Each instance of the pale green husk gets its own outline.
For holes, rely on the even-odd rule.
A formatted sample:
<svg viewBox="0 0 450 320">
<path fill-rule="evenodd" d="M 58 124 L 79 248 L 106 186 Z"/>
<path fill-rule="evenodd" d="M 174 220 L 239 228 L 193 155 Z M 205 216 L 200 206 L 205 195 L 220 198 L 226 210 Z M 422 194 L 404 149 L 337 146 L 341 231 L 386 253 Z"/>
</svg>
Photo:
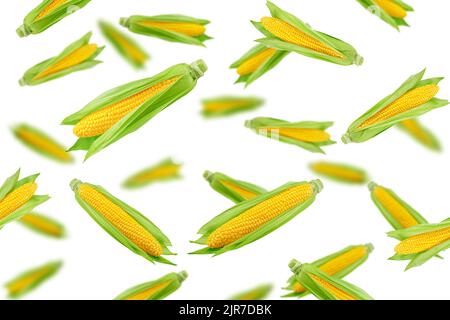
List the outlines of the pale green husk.
<svg viewBox="0 0 450 320">
<path fill-rule="evenodd" d="M 172 180 L 181 178 L 180 172 L 178 172 L 173 175 L 156 179 L 158 180 L 149 180 L 142 182 L 136 181 L 136 178 L 140 176 L 145 173 L 159 169 L 166 166 L 177 166 L 181 169 L 182 164 L 176 163 L 171 159 L 165 159 L 152 166 L 142 170 L 134 174 L 128 178 L 124 181 L 123 186 L 126 188 L 132 189 L 142 187 L 157 182 Z"/>
<path fill-rule="evenodd" d="M 269 295 L 273 288 L 273 284 L 263 284 L 235 295 L 230 298 L 230 300 L 263 300 Z"/>
<path fill-rule="evenodd" d="M 357 0 L 360 4 L 370 12 L 378 17 L 399 31 L 401 26 L 409 26 L 405 19 L 397 18 L 391 16 L 384 10 L 379 6 L 372 0 Z M 413 8 L 402 1 L 398 0 L 392 0 L 392 2 L 396 3 L 406 11 L 414 11 Z"/>
<path fill-rule="evenodd" d="M 243 102 L 242 106 L 216 111 L 206 110 L 205 107 L 202 111 L 202 115 L 208 118 L 217 117 L 227 116 L 256 109 L 263 105 L 265 101 L 261 98 L 249 96 L 245 97 L 246 96 L 222 96 L 218 97 L 215 97 L 201 100 L 203 105 L 210 103 L 218 103 Z"/>
<path fill-rule="evenodd" d="M 436 136 L 417 119 L 409 119 L 410 121 L 414 121 L 417 126 L 429 140 L 429 144 L 418 137 L 404 126 L 403 122 L 401 122 L 396 126 L 400 129 L 406 133 L 410 136 L 416 141 L 427 148 L 433 151 L 441 151 L 442 149 L 441 144 Z"/>
</svg>

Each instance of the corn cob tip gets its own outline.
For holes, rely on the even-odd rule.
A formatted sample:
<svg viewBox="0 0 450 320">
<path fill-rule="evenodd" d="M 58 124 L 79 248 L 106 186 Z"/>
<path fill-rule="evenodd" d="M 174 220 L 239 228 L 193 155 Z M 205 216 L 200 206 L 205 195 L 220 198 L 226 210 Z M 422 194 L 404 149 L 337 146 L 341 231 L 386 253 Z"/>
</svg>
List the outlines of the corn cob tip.
<svg viewBox="0 0 450 320">
<path fill-rule="evenodd" d="M 127 17 L 121 17 L 119 21 L 119 24 L 125 27 L 128 27 L 129 25 L 129 18 Z"/>
<path fill-rule="evenodd" d="M 364 58 L 361 56 L 357 54 L 356 55 L 354 59 L 353 63 L 358 66 L 362 65 L 364 62 Z"/>
<path fill-rule="evenodd" d="M 214 173 L 210 171 L 206 170 L 203 174 L 203 176 L 205 179 L 206 180 L 209 182 L 211 181 L 214 175 Z"/>
<path fill-rule="evenodd" d="M 370 192 L 371 190 L 371 193 L 374 189 L 375 188 L 378 186 L 375 182 L 371 181 L 368 185 L 368 188 Z"/>
<path fill-rule="evenodd" d="M 365 244 L 366 249 L 367 248 L 368 253 L 369 253 L 373 252 L 374 248 L 373 244 L 371 243 L 366 243 L 368 244 Z"/>
<path fill-rule="evenodd" d="M 23 37 L 25 37 L 31 34 L 31 31 L 24 25 L 22 25 L 18 28 L 17 28 L 16 32 L 18 36 L 22 38 Z"/>
<path fill-rule="evenodd" d="M 345 134 L 341 137 L 341 139 L 344 144 L 348 144 L 352 142 L 350 135 L 347 133 Z"/>
<path fill-rule="evenodd" d="M 184 271 L 182 271 L 178 273 L 177 274 L 177 275 L 179 282 L 183 282 L 188 276 L 188 273 L 187 272 L 183 270 Z"/>
<path fill-rule="evenodd" d="M 27 83 L 25 79 L 23 78 L 22 78 L 18 81 L 20 86 L 26 86 Z"/>
<path fill-rule="evenodd" d="M 194 62 L 190 65 L 192 69 L 194 78 L 197 79 L 203 76 L 204 74 L 208 69 L 207 65 L 206 64 L 203 60 L 200 59 Z"/>
<path fill-rule="evenodd" d="M 290 269 L 293 273 L 297 273 L 301 270 L 302 264 L 302 263 L 295 259 L 292 259 L 288 265 Z"/>
<path fill-rule="evenodd" d="M 319 193 L 321 192 L 323 188 L 323 184 L 321 180 L 319 179 L 317 179 L 310 182 L 310 183 L 312 186 L 315 194 Z"/>
<path fill-rule="evenodd" d="M 72 189 L 75 193 L 78 189 L 80 184 L 82 184 L 82 181 L 81 181 L 77 179 L 73 179 L 70 183 L 71 190 Z"/>
<path fill-rule="evenodd" d="M 247 120 L 244 122 L 244 126 L 247 128 L 251 128 L 251 122 L 253 121 L 249 120 Z"/>
</svg>

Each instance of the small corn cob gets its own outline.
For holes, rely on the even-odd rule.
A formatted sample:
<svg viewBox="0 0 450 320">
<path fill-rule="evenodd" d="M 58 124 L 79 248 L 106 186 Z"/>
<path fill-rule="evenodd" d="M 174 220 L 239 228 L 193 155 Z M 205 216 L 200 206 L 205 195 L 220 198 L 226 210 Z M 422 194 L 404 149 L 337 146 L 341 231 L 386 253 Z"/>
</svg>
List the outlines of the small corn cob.
<svg viewBox="0 0 450 320">
<path fill-rule="evenodd" d="M 313 58 L 330 62 L 341 65 L 350 65 L 354 64 L 359 65 L 363 63 L 363 59 L 350 44 L 320 32 L 314 30 L 306 24 L 296 17 L 289 13 L 284 11 L 269 1 L 266 6 L 270 9 L 271 17 L 264 17 L 258 22 L 253 22 L 254 26 L 267 37 L 256 41 L 268 47 L 282 51 L 295 52 Z"/>
<path fill-rule="evenodd" d="M 243 201 L 252 199 L 258 196 L 267 192 L 268 191 L 258 186 L 241 180 L 237 180 L 230 177 L 222 173 L 218 172 L 213 173 L 209 171 L 205 171 L 203 176 L 214 190 L 223 195 L 235 203 L 239 203 Z"/>
<path fill-rule="evenodd" d="M 402 26 L 409 26 L 405 19 L 409 11 L 414 11 L 413 8 L 402 1 L 398 0 L 357 0 L 361 5 L 369 11 L 383 20 L 390 25 L 398 30 Z"/>
<path fill-rule="evenodd" d="M 298 146 L 311 152 L 320 153 L 325 153 L 321 147 L 336 143 L 330 139 L 330 134 L 325 130 L 334 124 L 331 122 L 316 122 L 312 121 L 292 122 L 271 118 L 259 117 L 245 122 L 245 126 L 253 130 L 258 134 L 269 138 L 275 140 Z"/>
<path fill-rule="evenodd" d="M 104 21 L 100 21 L 99 24 L 100 29 L 103 34 L 118 52 L 130 63 L 137 68 L 142 68 L 145 64 L 149 58 L 149 56 L 143 48 L 135 41 L 127 35 L 119 30 L 112 24 Z"/>
<path fill-rule="evenodd" d="M 140 16 L 136 15 L 125 18 L 121 18 L 120 23 L 123 27 L 127 28 L 132 32 L 161 39 L 172 42 L 176 42 L 194 45 L 204 46 L 204 41 L 212 39 L 204 33 L 206 32 L 206 26 L 210 22 L 207 20 L 194 18 L 182 15 L 169 15 L 147 16 Z"/>
<path fill-rule="evenodd" d="M 137 130 L 157 114 L 191 91 L 195 87 L 198 78 L 202 77 L 207 68 L 203 61 L 199 60 L 190 65 L 180 64 L 173 66 L 151 78 L 139 80 L 113 89 L 99 96 L 82 109 L 63 120 L 62 125 L 74 125 L 73 132 L 79 139 L 70 150 L 87 150 L 86 159 L 127 135 Z"/>
<path fill-rule="evenodd" d="M 368 178 L 367 174 L 363 169 L 352 166 L 347 164 L 327 162 L 325 161 L 318 161 L 310 164 L 310 169 L 317 174 L 321 175 L 325 177 L 336 181 L 341 182 L 356 184 L 362 184 L 366 182 Z"/>
<path fill-rule="evenodd" d="M 25 37 L 31 34 L 36 34 L 41 33 L 67 16 L 82 8 L 92 0 L 44 0 L 24 18 L 23 25 L 16 30 L 17 34 L 21 37 Z"/>
<path fill-rule="evenodd" d="M 315 266 L 311 264 L 301 264 L 296 260 L 292 260 L 289 265 L 290 268 L 299 283 L 320 300 L 372 300 L 374 299 L 361 289 L 337 277 L 332 277 Z"/>
<path fill-rule="evenodd" d="M 277 65 L 289 52 L 266 47 L 265 45 L 259 44 L 252 48 L 230 66 L 231 69 L 235 69 L 239 77 L 235 83 L 243 83 L 247 86 Z"/>
<path fill-rule="evenodd" d="M 433 133 L 427 128 L 422 125 L 418 119 L 408 119 L 398 123 L 397 127 L 401 129 L 407 133 L 417 141 L 421 144 L 430 149 L 434 151 L 441 151 L 441 145 L 439 141 Z"/>
<path fill-rule="evenodd" d="M 40 174 L 36 174 L 19 180 L 20 170 L 17 171 L 17 172 L 6 180 L 0 188 L 0 229 L 6 224 L 18 219 L 29 212 L 36 207 L 49 199 L 49 196 L 43 196 L 35 195 L 38 186 L 35 181 Z"/>
<path fill-rule="evenodd" d="M 218 255 L 230 250 L 234 250 L 259 239 L 275 230 L 289 221 L 314 202 L 316 194 L 320 192 L 322 188 L 322 184 L 320 180 L 316 180 L 309 182 L 288 183 L 273 191 L 258 196 L 250 200 L 246 200 L 229 209 L 210 221 L 200 229 L 198 233 L 202 235 L 199 239 L 193 242 L 199 244 L 206 245 L 206 248 L 193 252 L 195 254 L 211 254 Z"/>
<path fill-rule="evenodd" d="M 448 101 L 435 98 L 435 96 L 439 90 L 438 83 L 444 78 L 435 78 L 422 80 L 425 70 L 412 76 L 396 91 L 382 100 L 350 125 L 346 133 L 342 138 L 343 143 L 357 142 L 357 143 L 366 141 L 372 138 L 391 127 L 405 120 L 415 118 L 427 112 L 440 107 L 446 106 Z"/>
<path fill-rule="evenodd" d="M 257 108 L 264 104 L 264 100 L 260 98 L 254 97 L 225 96 L 210 98 L 202 100 L 202 114 L 206 117 L 213 117 L 230 115 L 241 112 L 246 111 L 252 110 Z"/>
<path fill-rule="evenodd" d="M 450 248 L 450 218 L 440 223 L 436 224 L 423 224 L 408 228 L 389 232 L 388 235 L 399 240 L 400 242 L 395 248 L 396 254 L 389 259 L 393 260 L 410 260 L 406 270 L 423 264 L 433 257 L 438 255 L 438 253 L 447 249 Z"/>
<path fill-rule="evenodd" d="M 186 271 L 184 271 L 177 273 L 170 273 L 156 280 L 138 285 L 127 290 L 115 298 L 115 300 L 161 300 L 165 298 L 180 288 L 182 283 L 187 277 L 188 275 Z"/>
<path fill-rule="evenodd" d="M 343 278 L 357 268 L 367 260 L 369 255 L 373 250 L 373 244 L 368 244 L 364 245 L 356 245 L 347 247 L 339 251 L 322 258 L 310 264 L 328 275 L 339 278 Z M 297 281 L 295 276 L 292 276 L 288 281 L 288 286 L 286 289 L 292 291 L 285 297 L 302 297 L 309 294 L 308 290 Z"/>
<path fill-rule="evenodd" d="M 68 46 L 58 55 L 39 63 L 27 70 L 19 82 L 21 86 L 30 85 L 38 85 L 67 75 L 71 73 L 91 68 L 102 62 L 94 59 L 102 52 L 104 47 L 99 47 L 95 44 L 89 43 L 92 33 L 90 32 Z"/>
<path fill-rule="evenodd" d="M 389 189 L 371 182 L 368 187 L 371 193 L 371 197 L 373 201 L 385 218 L 391 225 L 396 230 L 407 228 L 421 224 L 429 223 L 421 215 L 391 190 Z"/>
<path fill-rule="evenodd" d="M 64 226 L 55 220 L 47 216 L 42 215 L 37 213 L 30 213 L 24 215 L 18 222 L 30 229 L 38 233 L 55 238 L 63 238 L 65 235 L 65 230 Z"/>
<path fill-rule="evenodd" d="M 28 293 L 42 284 L 47 280 L 56 274 L 62 266 L 62 261 L 57 261 L 55 262 L 51 262 L 33 269 L 29 270 L 22 274 L 21 274 L 9 282 L 4 285 L 8 293 L 9 298 L 15 299 L 19 298 Z"/>
<path fill-rule="evenodd" d="M 171 262 L 161 256 L 174 254 L 166 247 L 171 246 L 169 239 L 149 220 L 133 208 L 113 196 L 101 187 L 79 181 L 74 179 L 71 183 L 71 187 L 75 194 L 76 200 L 85 211 L 107 232 L 114 238 L 133 252 L 152 262 L 157 262 L 171 264 Z"/>
<path fill-rule="evenodd" d="M 22 143 L 36 152 L 49 158 L 57 161 L 65 163 L 70 163 L 74 161 L 72 157 L 67 151 L 66 153 L 66 148 L 50 137 L 44 133 L 37 129 L 25 124 L 21 124 L 13 128 L 13 133 Z"/>
<path fill-rule="evenodd" d="M 137 173 L 126 179 L 123 185 L 127 188 L 136 188 L 148 185 L 154 183 L 154 182 L 171 180 L 180 178 L 180 172 L 182 165 L 174 162 L 170 159 L 165 159 L 157 164 L 141 171 Z"/>
<path fill-rule="evenodd" d="M 235 295 L 230 298 L 230 300 L 263 300 L 269 295 L 273 288 L 274 287 L 270 284 L 264 284 L 251 289 L 241 293 Z"/>
</svg>

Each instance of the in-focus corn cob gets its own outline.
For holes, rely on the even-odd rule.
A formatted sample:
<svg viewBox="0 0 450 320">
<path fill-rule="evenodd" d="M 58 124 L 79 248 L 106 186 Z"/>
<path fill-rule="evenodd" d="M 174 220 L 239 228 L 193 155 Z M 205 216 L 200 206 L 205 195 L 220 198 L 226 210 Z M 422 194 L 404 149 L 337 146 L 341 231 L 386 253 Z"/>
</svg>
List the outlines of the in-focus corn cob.
<svg viewBox="0 0 450 320">
<path fill-rule="evenodd" d="M 61 238 L 65 236 L 65 230 L 63 225 L 53 219 L 43 215 L 35 213 L 30 213 L 24 215 L 18 222 L 32 230 L 42 234 L 55 238 Z"/>
<path fill-rule="evenodd" d="M 422 80 L 425 70 L 412 76 L 395 92 L 382 100 L 368 111 L 351 124 L 346 133 L 342 138 L 343 143 L 358 142 L 363 142 L 372 138 L 391 127 L 405 120 L 415 118 L 427 112 L 440 107 L 446 106 L 448 101 L 435 98 L 435 96 L 439 90 L 438 83 L 444 78 L 435 78 Z"/>
<path fill-rule="evenodd" d="M 374 0 L 375 3 L 379 6 L 388 14 L 392 17 L 402 19 L 406 17 L 408 12 L 404 9 L 394 1 L 390 0 Z"/>
<path fill-rule="evenodd" d="M 405 255 L 406 254 L 414 254 L 423 252 L 443 243 L 450 240 L 450 227 L 440 229 L 424 233 L 419 234 L 406 239 L 399 243 L 395 248 L 396 253 Z"/>
<path fill-rule="evenodd" d="M 177 290 L 181 286 L 182 282 L 186 279 L 188 275 L 186 271 L 183 271 L 178 273 L 170 273 L 163 277 L 159 279 L 149 282 L 138 285 L 127 290 L 115 298 L 115 300 L 161 300 L 165 298 Z"/>
<path fill-rule="evenodd" d="M 219 97 L 211 98 L 202 100 L 202 114 L 207 117 L 220 116 L 230 115 L 241 112 L 246 111 L 252 110 L 259 107 L 265 103 L 263 99 L 255 97 L 224 96 Z"/>
<path fill-rule="evenodd" d="M 12 191 L 1 200 L 0 205 L 0 221 L 21 207 L 29 201 L 32 197 L 37 189 L 37 184 L 33 182 L 30 182 L 23 185 Z"/>
<path fill-rule="evenodd" d="M 127 135 L 137 130 L 160 112 L 191 91 L 207 69 L 206 65 L 201 59 L 189 65 L 185 64 L 179 64 L 171 67 L 153 77 L 132 82 L 106 92 L 92 101 L 82 109 L 63 120 L 63 125 L 72 125 L 74 134 L 79 138 L 75 144 L 70 150 L 87 150 L 86 159 Z"/>
<path fill-rule="evenodd" d="M 360 184 L 367 182 L 367 173 L 363 169 L 352 166 L 347 164 L 327 162 L 328 161 L 319 161 L 311 164 L 310 165 L 311 170 L 318 174 L 331 179 L 341 182 Z"/>
<path fill-rule="evenodd" d="M 315 199 L 316 194 L 320 192 L 322 188 L 322 183 L 318 180 L 308 182 L 289 183 L 271 192 L 266 193 L 249 200 L 240 203 L 221 214 L 202 227 L 198 233 L 203 236 L 194 243 L 206 245 L 208 247 L 195 252 L 193 252 L 199 254 L 211 254 L 217 255 L 227 251 L 236 249 L 251 242 L 255 241 L 273 231 L 297 215 L 312 203 Z"/>
<path fill-rule="evenodd" d="M 271 17 L 264 17 L 258 22 L 253 22 L 254 26 L 267 37 L 256 41 L 268 47 L 282 51 L 295 52 L 310 57 L 342 65 L 350 65 L 355 64 L 359 65 L 363 63 L 363 58 L 357 54 L 356 50 L 351 45 L 336 38 L 314 30 L 309 26 L 296 17 L 289 13 L 284 11 L 269 1 L 268 0 L 267 5 L 271 13 Z"/>
<path fill-rule="evenodd" d="M 21 86 L 30 85 L 36 85 L 62 77 L 71 73 L 94 67 L 102 61 L 94 60 L 102 51 L 104 47 L 98 47 L 98 44 L 89 43 L 92 33 L 90 32 L 68 46 L 58 55 L 39 63 L 27 70 L 19 82 Z"/>
<path fill-rule="evenodd" d="M 61 260 L 56 262 L 51 262 L 25 272 L 12 280 L 5 285 L 9 297 L 14 299 L 19 298 L 34 289 L 41 285 L 43 282 L 47 280 L 58 272 L 62 265 Z"/>
<path fill-rule="evenodd" d="M 418 119 L 408 119 L 398 123 L 397 127 L 401 129 L 407 133 L 417 141 L 426 147 L 432 150 L 437 151 L 441 151 L 441 145 L 439 141 L 433 133 L 428 129 L 422 125 Z"/>
<path fill-rule="evenodd" d="M 126 179 L 123 185 L 127 188 L 133 188 L 140 187 L 156 182 L 161 181 L 165 181 L 180 178 L 180 173 L 182 165 L 177 163 L 170 159 L 166 159 L 156 164 L 137 173 Z"/>
<path fill-rule="evenodd" d="M 52 0 L 38 15 L 35 20 L 39 20 L 49 15 L 49 14 L 57 9 L 67 2 L 69 0 Z"/>
<path fill-rule="evenodd" d="M 71 183 L 71 188 L 75 193 L 76 199 L 79 203 L 96 222 L 115 239 L 134 252 L 153 262 L 154 261 L 170 264 L 172 263 L 162 257 L 163 254 L 172 254 L 167 247 L 171 245 L 169 240 L 156 226 L 134 209 L 111 195 L 101 187 L 82 182 L 74 179 Z"/>
<path fill-rule="evenodd" d="M 20 141 L 33 150 L 45 156 L 50 158 L 62 162 L 67 163 L 74 162 L 72 157 L 67 151 L 66 153 L 66 148 L 54 140 L 44 133 L 37 129 L 25 124 L 21 124 L 13 128 L 13 133 Z"/>
<path fill-rule="evenodd" d="M 236 72 L 241 76 L 245 76 L 254 72 L 264 63 L 272 57 L 274 56 L 277 51 L 277 50 L 271 48 L 267 48 L 265 49 L 243 63 L 237 68 Z"/>
<path fill-rule="evenodd" d="M 301 264 L 296 260 L 292 260 L 289 265 L 297 281 L 314 295 L 321 300 L 374 300 L 368 294 L 361 289 L 339 278 L 328 275 L 312 264 Z"/>
<path fill-rule="evenodd" d="M 205 34 L 206 30 L 206 26 L 210 22 L 207 20 L 194 18 L 182 15 L 170 15 L 148 16 L 139 16 L 135 15 L 127 18 L 121 18 L 119 23 L 123 26 L 136 33 L 159 38 L 167 41 L 184 43 L 194 45 L 204 46 L 203 42 L 211 38 Z"/>
<path fill-rule="evenodd" d="M 400 26 L 409 26 L 405 19 L 409 11 L 413 11 L 413 8 L 402 1 L 396 0 L 357 0 L 362 6 L 378 17 L 398 30 Z"/>
<path fill-rule="evenodd" d="M 262 300 L 266 298 L 269 295 L 273 288 L 273 285 L 269 284 L 264 284 L 251 289 L 241 293 L 235 295 L 230 298 L 230 300 Z"/>
</svg>

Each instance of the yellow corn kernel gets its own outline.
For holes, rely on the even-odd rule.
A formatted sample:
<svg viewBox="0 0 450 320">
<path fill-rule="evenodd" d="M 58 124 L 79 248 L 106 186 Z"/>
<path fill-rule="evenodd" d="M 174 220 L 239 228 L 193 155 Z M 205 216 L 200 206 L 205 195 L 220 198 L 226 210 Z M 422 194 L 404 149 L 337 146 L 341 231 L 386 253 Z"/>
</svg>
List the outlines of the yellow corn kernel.
<svg viewBox="0 0 450 320">
<path fill-rule="evenodd" d="M 405 207 L 384 188 L 380 186 L 376 186 L 373 190 L 373 194 L 377 199 L 383 206 L 393 217 L 403 228 L 408 228 L 414 226 L 418 224 L 417 220 L 411 215 Z"/>
<path fill-rule="evenodd" d="M 365 175 L 359 172 L 343 166 L 325 162 L 318 162 L 311 165 L 312 170 L 318 173 L 331 176 L 336 178 L 354 182 L 357 183 L 363 183 L 366 179 Z"/>
<path fill-rule="evenodd" d="M 176 175 L 179 171 L 180 169 L 180 165 L 172 164 L 174 165 L 168 165 L 147 171 L 135 176 L 130 182 L 136 183 L 140 183 L 154 180 L 158 179 L 162 179 Z"/>
<path fill-rule="evenodd" d="M 118 33 L 113 30 L 111 30 L 110 34 L 111 36 L 132 58 L 134 60 L 141 64 L 144 64 L 147 59 L 147 57 L 142 51 L 138 49 L 126 39 L 123 37 Z"/>
<path fill-rule="evenodd" d="M 237 109 L 248 105 L 249 101 L 245 99 L 238 99 L 240 100 L 221 101 L 217 101 L 205 102 L 203 105 L 203 110 L 207 112 L 218 112 Z"/>
<path fill-rule="evenodd" d="M 129 97 L 98 110 L 88 115 L 79 121 L 75 126 L 73 130 L 74 134 L 79 137 L 94 137 L 102 134 L 113 126 L 125 116 L 162 91 L 166 89 L 177 81 L 180 77 L 173 77 L 172 79 L 165 80 Z"/>
<path fill-rule="evenodd" d="M 13 296 L 17 294 L 23 290 L 24 289 L 32 285 L 44 277 L 50 272 L 52 271 L 52 268 L 46 266 L 22 278 L 7 285 L 6 289 L 8 290 L 9 295 Z"/>
<path fill-rule="evenodd" d="M 54 0 L 42 10 L 36 18 L 36 21 L 41 19 L 45 17 L 64 4 L 69 0 Z"/>
<path fill-rule="evenodd" d="M 345 269 L 361 259 L 366 255 L 368 250 L 366 246 L 359 246 L 354 248 L 334 258 L 320 266 L 319 265 L 319 269 L 328 275 L 333 277 L 337 273 Z M 306 291 L 306 290 L 300 283 L 296 282 L 293 287 L 293 291 L 297 293 L 302 293 Z"/>
<path fill-rule="evenodd" d="M 193 37 L 200 36 L 204 34 L 206 30 L 205 26 L 199 24 L 182 22 L 168 22 L 148 21 L 139 22 L 141 25 L 160 29 L 180 33 L 189 36 Z"/>
<path fill-rule="evenodd" d="M 7 195 L 0 202 L 0 220 L 6 217 L 21 207 L 29 201 L 32 197 L 37 189 L 37 184 L 33 182 L 30 182 L 25 184 L 14 190 Z"/>
<path fill-rule="evenodd" d="M 70 161 L 73 159 L 68 152 L 67 152 L 58 145 L 42 136 L 38 135 L 33 131 L 29 130 L 25 127 L 19 127 L 15 132 L 19 139 L 30 145 L 35 147 L 36 149 L 41 150 L 46 153 L 50 154 L 62 161 Z"/>
<path fill-rule="evenodd" d="M 364 128 L 368 126 L 372 125 L 391 118 L 400 114 L 406 112 L 422 105 L 429 101 L 437 94 L 439 90 L 439 86 L 434 84 L 430 84 L 411 90 L 398 99 L 387 106 L 370 117 L 357 127 L 360 128 Z"/>
<path fill-rule="evenodd" d="M 33 80 L 38 80 L 77 65 L 87 60 L 97 51 L 98 47 L 96 44 L 87 44 L 75 50 L 59 61 L 52 65 L 47 69 L 41 72 L 34 77 Z"/>
<path fill-rule="evenodd" d="M 358 300 L 352 296 L 340 289 L 321 278 L 318 277 L 312 274 L 308 275 L 317 283 L 321 286 L 329 293 L 335 297 L 335 299 L 340 300 Z"/>
<path fill-rule="evenodd" d="M 429 134 L 421 127 L 417 121 L 417 120 L 412 119 L 408 119 L 406 120 L 405 120 L 400 123 L 409 133 L 415 137 L 424 144 L 428 146 L 434 147 L 434 141 L 431 139 Z"/>
<path fill-rule="evenodd" d="M 107 219 L 112 225 L 115 228 L 142 250 L 152 256 L 158 257 L 162 255 L 163 251 L 161 244 L 156 239 L 156 238 L 145 229 L 133 218 L 120 207 L 114 203 L 106 196 L 94 188 L 87 184 L 80 184 L 78 192 L 79 197 Z"/>
<path fill-rule="evenodd" d="M 149 288 L 143 291 L 130 296 L 125 300 L 146 300 L 152 295 L 163 289 L 168 286 L 171 282 L 171 280 L 160 283 L 156 284 L 156 285 Z"/>
<path fill-rule="evenodd" d="M 232 183 L 228 181 L 223 180 L 219 182 L 224 185 L 227 188 L 235 192 L 245 199 L 246 200 L 252 199 L 253 198 L 257 196 L 258 194 L 255 193 L 245 189 Z"/>
<path fill-rule="evenodd" d="M 252 73 L 255 71 L 264 63 L 276 53 L 276 49 L 268 48 L 267 48 L 244 62 L 237 68 L 237 72 L 240 76 L 244 76 Z"/>
<path fill-rule="evenodd" d="M 260 227 L 287 211 L 304 202 L 313 196 L 313 186 L 308 183 L 294 186 L 277 194 L 272 197 L 257 204 L 245 212 L 225 223 L 210 234 L 207 240 L 208 247 L 213 248 L 221 248 L 231 243 L 256 230 Z"/>
<path fill-rule="evenodd" d="M 265 128 L 268 132 L 297 140 L 307 142 L 324 142 L 330 140 L 330 135 L 326 132 L 322 130 L 316 129 L 291 128 L 290 128 Z"/>
<path fill-rule="evenodd" d="M 407 12 L 399 5 L 391 0 L 374 0 L 375 3 L 380 7 L 389 15 L 392 17 L 397 18 L 403 19 L 407 16 Z"/>
<path fill-rule="evenodd" d="M 272 34 L 284 41 L 309 49 L 319 53 L 325 54 L 334 57 L 339 58 L 343 58 L 342 54 L 319 41 L 299 29 L 284 21 L 283 20 L 271 17 L 264 17 L 261 19 L 261 23 L 264 28 Z"/>
<path fill-rule="evenodd" d="M 34 227 L 48 234 L 52 235 L 56 237 L 61 237 L 63 234 L 63 229 L 60 227 L 54 224 L 50 223 L 46 220 L 36 215 L 32 214 L 25 214 L 20 220 L 20 221 L 26 224 Z"/>
<path fill-rule="evenodd" d="M 395 247 L 395 252 L 399 254 L 414 254 L 423 252 L 432 248 L 446 241 L 450 240 L 450 226 L 442 229 L 433 231 L 427 232 L 413 236 L 402 241 Z"/>
</svg>

